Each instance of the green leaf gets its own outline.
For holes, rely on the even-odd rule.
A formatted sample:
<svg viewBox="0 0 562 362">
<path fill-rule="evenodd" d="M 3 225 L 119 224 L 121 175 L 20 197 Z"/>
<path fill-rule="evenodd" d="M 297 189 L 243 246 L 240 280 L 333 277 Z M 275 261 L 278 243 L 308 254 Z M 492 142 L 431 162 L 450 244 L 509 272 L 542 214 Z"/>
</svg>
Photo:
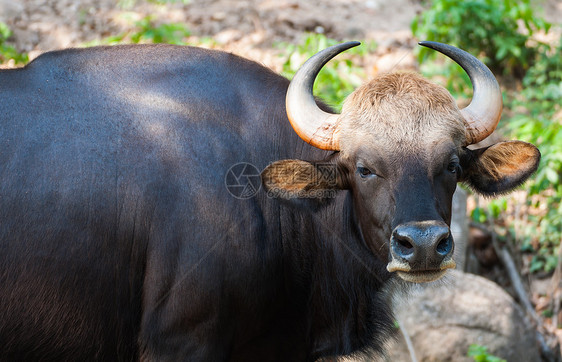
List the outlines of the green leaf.
<svg viewBox="0 0 562 362">
<path fill-rule="evenodd" d="M 547 168 L 545 169 L 546 177 L 550 183 L 554 184 L 558 183 L 559 179 L 559 176 L 557 172 L 551 168 Z"/>
</svg>

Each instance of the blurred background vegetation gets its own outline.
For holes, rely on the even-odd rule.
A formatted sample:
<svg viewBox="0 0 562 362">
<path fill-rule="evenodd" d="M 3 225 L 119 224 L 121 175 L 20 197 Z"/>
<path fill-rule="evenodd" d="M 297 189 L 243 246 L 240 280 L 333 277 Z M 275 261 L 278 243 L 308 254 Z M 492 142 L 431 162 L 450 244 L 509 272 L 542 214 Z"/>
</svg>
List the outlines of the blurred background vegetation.
<svg viewBox="0 0 562 362">
<path fill-rule="evenodd" d="M 539 3 L 528 0 L 427 0 L 420 3 L 421 9 L 411 23 L 411 38 L 417 40 L 432 40 L 446 43 L 462 48 L 483 60 L 498 77 L 504 94 L 504 111 L 498 132 L 501 138 L 518 139 L 536 144 L 542 152 L 542 159 L 536 174 L 513 195 L 490 200 L 474 195 L 470 213 L 471 222 L 494 229 L 502 243 L 521 254 L 524 273 L 549 275 L 559 264 L 560 244 L 562 237 L 562 111 L 562 40 L 546 42 L 544 37 L 552 31 L 551 24 L 544 19 Z M 165 12 L 169 4 L 188 4 L 190 0 L 150 0 L 149 3 L 162 7 L 162 12 L 138 17 L 128 15 L 127 10 L 136 5 L 137 0 L 121 0 L 117 6 L 125 12 L 120 21 L 127 23 L 124 30 L 81 43 L 82 46 L 109 45 L 124 43 L 167 43 L 221 48 L 225 42 L 218 37 L 196 34 L 183 22 L 164 21 L 157 15 Z M 339 109 L 345 97 L 373 73 L 374 68 L 363 59 L 380 45 L 371 39 L 332 60 L 322 71 L 315 85 L 315 93 L 322 96 L 327 103 Z M 304 61 L 321 49 L 344 40 L 363 40 L 348 36 L 330 36 L 329 29 L 313 24 L 299 41 L 274 41 L 273 46 L 282 74 L 290 78 Z M 415 50 L 420 70 L 423 74 L 446 86 L 462 105 L 469 101 L 472 93 L 469 79 L 459 66 L 432 51 L 422 48 Z M 28 55 L 15 47 L 13 32 L 9 25 L 0 21 L 0 63 L 23 66 L 28 60 Z M 85 22 L 88 12 L 81 12 L 79 22 Z"/>
</svg>

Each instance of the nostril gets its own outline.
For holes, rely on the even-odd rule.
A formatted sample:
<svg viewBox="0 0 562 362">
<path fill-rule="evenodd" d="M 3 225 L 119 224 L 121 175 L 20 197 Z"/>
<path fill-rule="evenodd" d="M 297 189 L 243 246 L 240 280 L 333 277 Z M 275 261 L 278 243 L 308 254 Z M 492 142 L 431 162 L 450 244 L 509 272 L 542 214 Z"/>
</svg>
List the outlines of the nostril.
<svg viewBox="0 0 562 362">
<path fill-rule="evenodd" d="M 449 235 L 448 237 L 442 239 L 438 244 L 436 248 L 436 250 L 439 254 L 444 256 L 448 254 L 449 254 L 452 249 L 453 243 L 452 239 Z"/>
<path fill-rule="evenodd" d="M 414 253 L 414 245 L 408 240 L 403 238 L 397 237 L 395 239 L 395 247 L 401 256 L 408 256 Z"/>
</svg>

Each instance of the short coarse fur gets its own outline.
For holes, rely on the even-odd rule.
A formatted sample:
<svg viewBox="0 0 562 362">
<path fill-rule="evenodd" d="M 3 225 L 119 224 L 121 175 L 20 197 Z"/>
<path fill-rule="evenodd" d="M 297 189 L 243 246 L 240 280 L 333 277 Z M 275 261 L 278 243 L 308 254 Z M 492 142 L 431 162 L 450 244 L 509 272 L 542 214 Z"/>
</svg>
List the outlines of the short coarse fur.
<svg viewBox="0 0 562 362">
<path fill-rule="evenodd" d="M 422 147 L 429 144 L 433 141 L 452 136 L 456 144 L 463 144 L 466 138 L 465 132 L 467 124 L 461 114 L 454 100 L 446 89 L 428 81 L 418 74 L 410 72 L 397 72 L 379 75 L 354 91 L 345 101 L 339 123 L 341 148 L 344 153 L 357 147 L 356 143 L 363 138 L 359 135 L 370 135 L 376 137 L 388 149 L 399 147 Z"/>
</svg>

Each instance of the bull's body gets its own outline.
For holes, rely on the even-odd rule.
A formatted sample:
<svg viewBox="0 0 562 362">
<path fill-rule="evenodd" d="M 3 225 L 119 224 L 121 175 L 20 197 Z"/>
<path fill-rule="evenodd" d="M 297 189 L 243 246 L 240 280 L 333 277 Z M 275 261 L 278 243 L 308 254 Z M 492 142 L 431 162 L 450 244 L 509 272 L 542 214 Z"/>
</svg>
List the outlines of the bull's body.
<svg viewBox="0 0 562 362">
<path fill-rule="evenodd" d="M 150 360 L 311 360 L 321 355 L 350 352 L 366 345 L 380 350 L 382 336 L 388 334 L 391 318 L 381 288 L 390 274 L 364 244 L 346 191 L 329 200 L 280 201 L 266 196 L 263 190 L 250 199 L 238 199 L 230 195 L 223 181 L 230 166 L 245 161 L 260 169 L 281 158 L 321 160 L 330 154 L 307 145 L 293 132 L 285 114 L 285 96 L 289 81 L 256 64 L 229 54 L 192 48 L 165 46 L 123 47 L 65 51 L 45 54 L 21 70 L 0 71 L 0 355 L 0 359 L 112 360 L 144 358 Z"/>
</svg>

